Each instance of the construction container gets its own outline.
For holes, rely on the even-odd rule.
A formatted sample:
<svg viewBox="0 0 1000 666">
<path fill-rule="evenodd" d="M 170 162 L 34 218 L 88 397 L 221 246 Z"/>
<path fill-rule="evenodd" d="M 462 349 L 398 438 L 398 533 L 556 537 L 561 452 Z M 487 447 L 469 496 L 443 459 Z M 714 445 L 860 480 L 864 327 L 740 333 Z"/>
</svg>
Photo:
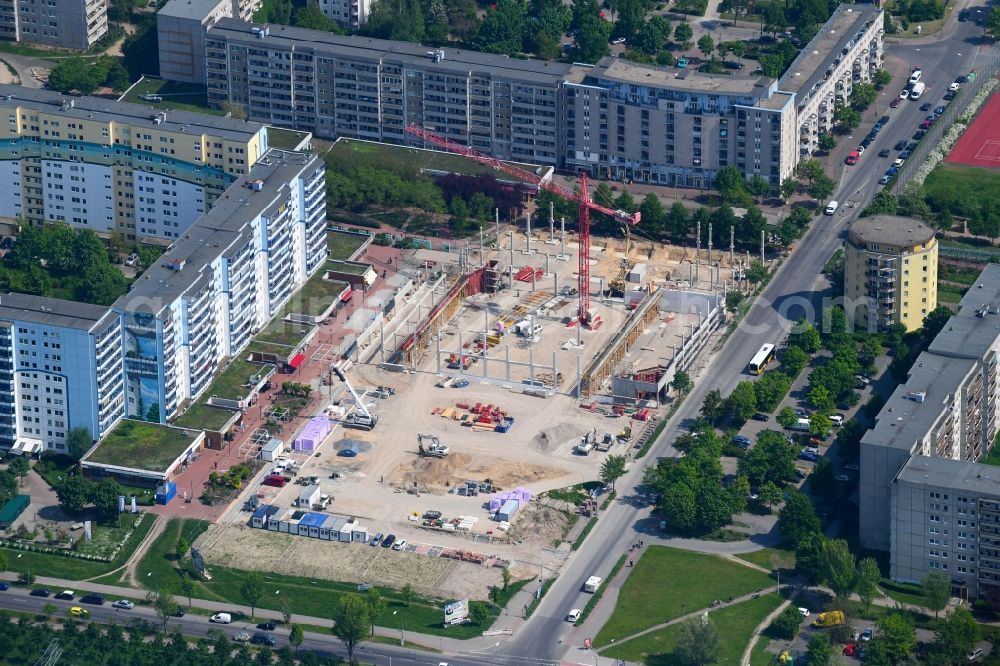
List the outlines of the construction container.
<svg viewBox="0 0 1000 666">
<path fill-rule="evenodd" d="M 21 494 L 16 496 L 7 502 L 0 511 L 0 529 L 7 530 L 21 514 L 30 505 L 30 495 Z"/>
<path fill-rule="evenodd" d="M 176 496 L 177 491 L 175 482 L 166 482 L 158 487 L 155 494 L 155 502 L 161 505 L 165 505 Z"/>
<path fill-rule="evenodd" d="M 263 505 L 255 511 L 251 519 L 251 526 L 260 529 L 267 528 L 269 520 L 276 515 L 280 511 L 279 507 L 271 505 Z M 277 525 L 275 525 L 275 529 L 277 529 Z"/>
<path fill-rule="evenodd" d="M 296 505 L 300 508 L 310 508 L 319 501 L 321 491 L 319 485 L 308 485 L 302 489 L 296 501 Z"/>
<path fill-rule="evenodd" d="M 273 462 L 284 452 L 284 444 L 282 440 L 276 438 L 272 438 L 262 447 L 261 454 L 261 460 L 268 462 Z"/>
<path fill-rule="evenodd" d="M 496 513 L 496 519 L 499 521 L 503 521 L 510 522 L 519 508 L 520 504 L 517 500 L 512 499 L 508 499 Z"/>
<path fill-rule="evenodd" d="M 630 270 L 627 277 L 628 281 L 634 283 L 639 283 L 643 282 L 646 276 L 647 266 L 645 263 L 636 263 Z"/>
</svg>

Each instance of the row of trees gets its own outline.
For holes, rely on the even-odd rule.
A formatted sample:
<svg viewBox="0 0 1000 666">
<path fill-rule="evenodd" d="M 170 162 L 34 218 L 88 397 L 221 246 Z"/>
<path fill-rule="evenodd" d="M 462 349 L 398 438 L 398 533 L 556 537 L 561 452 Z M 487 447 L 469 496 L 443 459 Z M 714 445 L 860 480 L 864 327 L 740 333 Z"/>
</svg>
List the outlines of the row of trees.
<svg viewBox="0 0 1000 666">
<path fill-rule="evenodd" d="M 108 250 L 92 230 L 75 230 L 64 224 L 47 224 L 43 226 L 26 226 L 19 232 L 17 242 L 5 256 L 0 269 L 0 280 L 8 289 L 42 295 L 55 295 L 98 305 L 109 305 L 127 291 L 128 283 L 122 272 L 111 263 Z"/>
<path fill-rule="evenodd" d="M 111 521 L 118 515 L 118 498 L 126 493 L 120 484 L 112 478 L 106 478 L 100 481 L 93 481 L 85 478 L 77 472 L 69 474 L 53 488 L 56 492 L 60 506 L 70 514 L 77 515 L 81 513 L 87 505 L 92 505 L 100 520 Z"/>
<path fill-rule="evenodd" d="M 83 95 L 89 95 L 105 85 L 118 93 L 124 92 L 131 83 L 128 71 L 119 59 L 111 56 L 102 56 L 94 60 L 76 56 L 63 59 L 50 70 L 48 78 L 48 87 L 64 93 L 75 91 Z"/>
</svg>

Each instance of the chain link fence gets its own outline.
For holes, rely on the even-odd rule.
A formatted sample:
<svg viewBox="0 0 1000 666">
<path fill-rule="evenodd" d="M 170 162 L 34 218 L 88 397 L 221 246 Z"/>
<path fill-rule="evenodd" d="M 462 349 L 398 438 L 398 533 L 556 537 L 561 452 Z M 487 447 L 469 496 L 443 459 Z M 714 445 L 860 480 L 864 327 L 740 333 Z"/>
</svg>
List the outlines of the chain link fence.
<svg viewBox="0 0 1000 666">
<path fill-rule="evenodd" d="M 928 130 L 910 156 L 895 175 L 894 189 L 896 195 L 901 194 L 930 153 L 940 142 L 945 134 L 966 111 L 969 104 L 989 80 L 996 76 L 1000 65 L 1000 48 L 994 43 L 989 46 L 985 54 L 981 53 L 974 63 L 975 77 L 973 81 L 963 84 L 955 98 L 946 106 L 946 110 Z M 942 104 L 943 100 L 934 104 L 936 106 Z"/>
</svg>

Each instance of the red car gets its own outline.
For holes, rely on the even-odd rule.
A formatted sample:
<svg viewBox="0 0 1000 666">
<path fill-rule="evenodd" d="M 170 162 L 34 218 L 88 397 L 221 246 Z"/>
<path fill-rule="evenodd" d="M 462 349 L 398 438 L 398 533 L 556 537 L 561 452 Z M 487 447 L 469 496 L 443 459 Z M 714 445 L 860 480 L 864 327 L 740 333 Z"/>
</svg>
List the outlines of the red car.
<svg viewBox="0 0 1000 666">
<path fill-rule="evenodd" d="M 893 108 L 898 108 L 901 104 L 902 100 L 898 97 L 895 97 L 890 103 L 890 107 Z"/>
<path fill-rule="evenodd" d="M 858 654 L 860 647 L 856 644 L 851 643 L 846 645 L 843 650 L 843 655 L 848 656 L 854 657 Z"/>
<path fill-rule="evenodd" d="M 921 130 L 926 130 L 930 128 L 932 124 L 932 122 L 927 120 L 922 121 L 919 126 Z"/>
<path fill-rule="evenodd" d="M 860 157 L 860 152 L 855 150 L 850 152 L 848 156 L 846 157 L 845 162 L 848 165 L 855 165 L 858 161 Z"/>
<path fill-rule="evenodd" d="M 281 488 L 287 483 L 287 479 L 284 476 L 273 474 L 266 477 L 263 482 L 263 485 L 271 486 Z"/>
</svg>

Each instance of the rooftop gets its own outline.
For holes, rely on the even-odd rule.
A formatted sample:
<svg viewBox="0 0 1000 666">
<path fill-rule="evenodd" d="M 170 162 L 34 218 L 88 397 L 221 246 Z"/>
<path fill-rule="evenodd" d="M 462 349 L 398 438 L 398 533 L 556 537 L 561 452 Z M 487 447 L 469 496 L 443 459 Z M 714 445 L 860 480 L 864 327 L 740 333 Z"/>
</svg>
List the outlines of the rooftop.
<svg viewBox="0 0 1000 666">
<path fill-rule="evenodd" d="M 887 215 L 877 215 L 858 219 L 850 225 L 849 233 L 867 244 L 896 245 L 900 246 L 926 244 L 935 238 L 935 231 L 918 220 L 906 217 Z"/>
<path fill-rule="evenodd" d="M 236 141 L 248 141 L 256 134 L 264 129 L 263 124 L 187 111 L 166 111 L 148 106 L 93 97 L 64 95 L 52 90 L 28 88 L 0 83 L 0 109 L 28 108 L 72 118 L 105 122 L 127 123 L 132 126 L 171 132 L 181 132 L 195 135 L 206 134 Z M 159 124 L 154 119 L 158 116 L 164 119 Z"/>
<path fill-rule="evenodd" d="M 341 57 L 380 61 L 408 65 L 421 64 L 424 69 L 455 73 L 465 77 L 470 73 L 485 73 L 514 80 L 556 84 L 571 69 L 570 65 L 539 60 L 524 60 L 470 50 L 449 48 L 437 49 L 407 42 L 384 40 L 357 35 L 341 36 L 329 32 L 271 24 L 264 26 L 224 17 L 209 30 L 209 37 L 250 40 L 263 47 L 293 49 L 299 53 L 318 52 L 335 53 Z M 262 40 L 254 30 L 268 29 L 268 35 Z M 436 61 L 434 51 L 442 52 L 444 57 Z"/>
<path fill-rule="evenodd" d="M 281 199 L 291 180 L 312 166 L 319 167 L 319 158 L 309 154 L 287 152 L 271 149 L 252 168 L 248 174 L 238 179 L 215 203 L 211 210 L 200 217 L 132 286 L 129 292 L 113 304 L 116 310 L 159 312 L 161 308 L 172 302 L 201 282 L 208 282 L 213 263 L 231 248 L 235 250 L 251 238 L 251 230 L 247 228 L 251 221 Z M 248 181 L 264 181 L 260 191 L 248 187 Z"/>
<path fill-rule="evenodd" d="M 607 57 L 600 61 L 596 67 L 582 71 L 585 78 L 595 78 L 634 84 L 642 84 L 664 88 L 700 91 L 708 93 L 744 96 L 767 97 L 774 80 L 763 76 L 737 76 L 706 74 L 696 70 L 671 67 L 658 67 L 636 63 L 621 58 Z"/>
<path fill-rule="evenodd" d="M 1000 494 L 1000 467 L 963 461 L 923 456 L 912 456 L 896 477 L 897 481 L 924 485 L 950 488 L 956 491 L 965 490 L 996 495 Z"/>
<path fill-rule="evenodd" d="M 156 472 L 165 472 L 185 451 L 202 434 L 200 430 L 188 430 L 148 422 L 126 419 L 121 421 L 106 435 L 100 441 L 95 449 L 84 458 L 85 462 Z"/>
<path fill-rule="evenodd" d="M 841 57 L 843 50 L 864 30 L 867 23 L 883 11 L 878 5 L 864 4 L 841 4 L 812 40 L 804 48 L 779 81 L 779 90 L 796 93 L 808 93 L 816 83 L 824 79 L 834 60 Z M 799 104 L 806 100 L 800 97 Z"/>
<path fill-rule="evenodd" d="M 209 405 L 208 400 L 213 397 L 231 400 L 244 400 L 262 377 L 274 371 L 273 365 L 250 362 L 242 358 L 234 358 L 217 376 L 203 392 L 201 400 L 191 406 L 173 422 L 175 426 L 187 427 L 218 431 L 222 429 L 236 412 Z"/>
<path fill-rule="evenodd" d="M 46 297 L 16 293 L 0 294 L 0 320 L 23 321 L 44 325 L 78 329 L 86 331 L 90 330 L 111 312 L 108 307 Z"/>
<path fill-rule="evenodd" d="M 1000 308 L 990 306 L 1000 305 L 1000 265 L 989 263 L 962 299 L 959 311 L 950 318 L 944 328 L 931 343 L 928 350 L 936 354 L 964 358 L 985 359 L 1000 335 Z M 983 306 L 987 306 L 987 313 L 981 318 L 976 313 L 982 310 Z"/>
<path fill-rule="evenodd" d="M 170 0 L 157 12 L 157 16 L 162 16 L 193 19 L 199 21 L 204 19 L 221 4 L 227 5 L 231 5 L 231 0 Z"/>
<path fill-rule="evenodd" d="M 924 439 L 947 409 L 946 400 L 957 391 L 967 376 L 975 370 L 976 360 L 949 358 L 923 351 L 914 363 L 906 382 L 897 387 L 880 412 L 876 420 L 876 425 L 865 433 L 861 442 L 872 445 L 903 449 L 912 453 L 917 444 Z"/>
<path fill-rule="evenodd" d="M 294 293 L 276 317 L 279 320 L 292 313 L 310 316 L 318 316 L 326 312 L 334 302 L 350 285 L 345 282 L 325 279 L 326 271 L 330 269 L 332 262 L 328 262 L 326 266 L 317 271 L 298 291 Z"/>
</svg>

